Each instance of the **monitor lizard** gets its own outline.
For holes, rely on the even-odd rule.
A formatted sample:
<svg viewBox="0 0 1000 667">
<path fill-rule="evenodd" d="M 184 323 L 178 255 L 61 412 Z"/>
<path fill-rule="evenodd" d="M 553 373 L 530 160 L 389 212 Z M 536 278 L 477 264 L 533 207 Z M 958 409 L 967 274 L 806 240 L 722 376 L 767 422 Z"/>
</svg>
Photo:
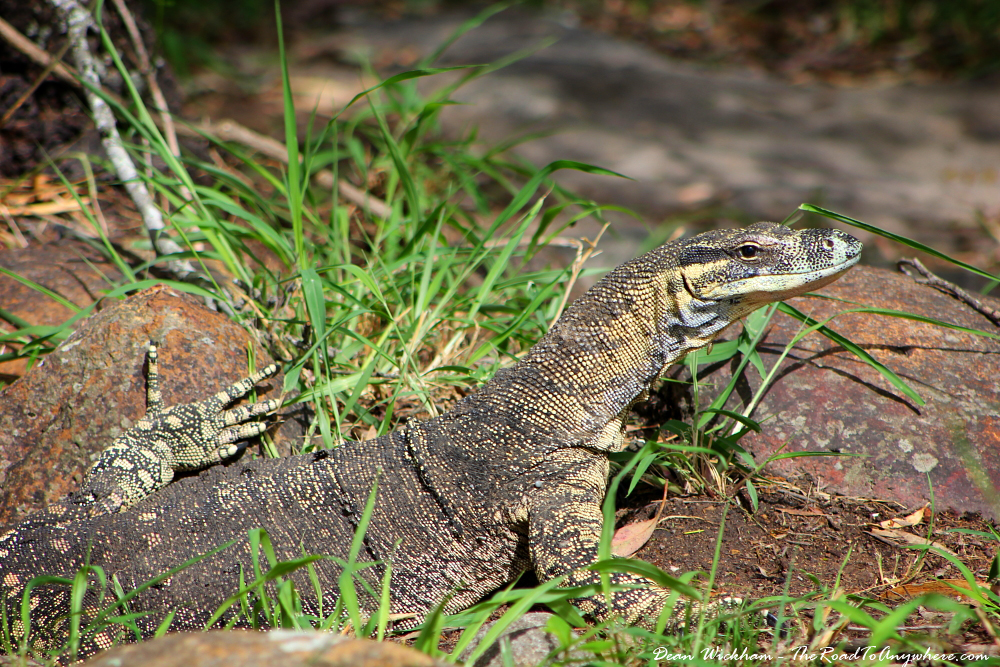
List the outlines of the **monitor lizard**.
<svg viewBox="0 0 1000 667">
<path fill-rule="evenodd" d="M 597 560 L 610 453 L 623 450 L 625 420 L 633 403 L 643 399 L 666 366 L 712 341 L 724 328 L 760 307 L 829 284 L 858 261 L 861 243 L 837 229 L 792 230 L 773 223 L 758 223 L 742 229 L 712 231 L 668 243 L 614 269 L 575 302 L 515 365 L 499 370 L 491 381 L 438 418 L 412 423 L 377 439 L 286 458 L 243 461 L 171 483 L 174 471 L 209 467 L 238 451 L 233 442 L 260 433 L 265 426 L 248 420 L 278 407 L 272 400 L 224 411 L 225 406 L 277 370 L 271 366 L 203 402 L 164 408 L 160 397 L 155 345 L 149 351 L 147 415 L 106 450 L 76 493 L 25 520 L 0 536 L 0 577 L 13 636 L 21 636 L 20 603 L 28 580 L 43 574 L 70 577 L 84 564 L 99 565 L 108 576 L 104 591 L 96 583 L 84 599 L 84 615 L 96 611 L 100 592 L 113 599 L 111 577 L 127 592 L 175 566 L 234 539 L 236 543 L 143 591 L 129 603 L 142 634 L 151 636 L 170 609 L 174 612 L 171 630 L 196 629 L 254 572 L 248 530 L 265 527 L 280 561 L 315 553 L 345 558 L 372 486 L 378 480 L 377 498 L 358 561 L 377 563 L 360 573 L 377 592 L 386 563 L 391 563 L 390 612 L 410 615 L 412 625 L 441 603 L 446 614 L 462 610 L 532 567 L 541 582 L 564 574 L 569 585 L 594 584 L 600 576 L 586 567 Z M 612 574 L 615 591 L 575 601 L 594 620 L 620 616 L 628 622 L 650 625 L 669 593 L 635 574 Z M 35 587 L 30 592 L 32 641 L 37 648 L 64 642 L 69 626 L 69 587 L 55 584 Z M 313 563 L 325 610 L 333 610 L 341 561 L 330 557 Z M 306 571 L 292 574 L 305 611 L 316 614 L 320 605 Z M 109 629 L 92 637 L 80 650 L 86 654 L 135 637 L 115 637 Z M 379 604 L 358 587 L 362 607 L 370 611 Z"/>
</svg>

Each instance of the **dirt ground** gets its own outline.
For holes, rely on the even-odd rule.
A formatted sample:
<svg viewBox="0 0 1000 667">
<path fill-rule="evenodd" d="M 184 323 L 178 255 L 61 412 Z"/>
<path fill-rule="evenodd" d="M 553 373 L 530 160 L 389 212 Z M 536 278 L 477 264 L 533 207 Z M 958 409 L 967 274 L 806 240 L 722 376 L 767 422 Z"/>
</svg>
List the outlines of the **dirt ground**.
<svg viewBox="0 0 1000 667">
<path fill-rule="evenodd" d="M 818 494 L 810 497 L 780 482 L 762 493 L 758 510 L 732 509 L 726 513 L 717 579 L 719 590 L 752 598 L 777 594 L 787 579 L 791 596 L 803 596 L 816 591 L 818 586 L 831 591 L 837 584 L 848 593 L 882 598 L 888 589 L 905 582 L 917 582 L 931 578 L 956 578 L 961 576 L 952 564 L 937 555 L 921 557 L 922 553 L 873 534 L 881 521 L 907 515 L 906 509 L 893 502 Z M 725 503 L 705 497 L 668 498 L 664 511 L 665 518 L 649 542 L 636 555 L 669 571 L 674 568 L 710 570 Z M 989 532 L 990 525 L 974 515 L 958 516 L 951 512 L 934 515 L 931 527 L 925 521 L 913 529 L 896 529 L 919 538 L 931 537 L 933 541 L 955 552 L 963 563 L 985 581 L 998 543 L 955 531 L 961 529 Z M 656 505 L 649 505 L 638 513 L 653 513 Z"/>
<path fill-rule="evenodd" d="M 967 532 L 991 533 L 993 525 L 976 515 L 932 514 L 929 508 L 905 508 L 891 501 L 836 496 L 796 488 L 782 479 L 761 480 L 758 510 L 751 511 L 745 494 L 738 494 L 740 505 L 704 495 L 667 498 L 659 525 L 649 540 L 633 557 L 652 563 L 674 577 L 693 570 L 705 573 L 693 583 L 704 585 L 714 561 L 720 525 L 724 525 L 712 598 L 731 595 L 755 602 L 786 593 L 796 603 L 781 610 L 789 647 L 807 645 L 814 635 L 811 628 L 816 602 L 833 599 L 836 591 L 855 604 L 864 599 L 894 607 L 924 593 L 942 593 L 967 604 L 969 600 L 949 586 L 967 587 L 959 570 L 943 557 L 905 546 L 928 539 L 955 554 L 982 585 L 986 581 L 999 541 Z M 952 615 L 921 607 L 898 629 L 912 637 L 921 637 L 936 650 L 1000 656 L 1000 644 L 981 623 L 966 623 L 957 635 L 945 632 Z M 661 498 L 657 492 L 641 485 L 630 498 L 620 498 L 617 527 L 654 517 Z M 850 650 L 868 645 L 869 629 L 850 622 L 833 635 L 829 644 Z M 446 631 L 438 648 L 450 652 L 462 631 Z M 888 520 L 913 521 L 919 516 L 920 522 L 911 527 L 884 528 Z M 523 577 L 520 586 L 532 586 L 537 583 L 530 574 Z M 496 610 L 491 620 L 499 618 L 507 607 Z M 877 619 L 881 613 L 868 607 L 866 611 Z M 834 613 L 824 628 L 838 620 Z M 549 611 L 540 605 L 534 611 Z"/>
<path fill-rule="evenodd" d="M 718 595 L 728 594 L 754 600 L 782 594 L 785 589 L 792 598 L 830 600 L 838 587 L 845 595 L 873 599 L 892 607 L 921 593 L 955 594 L 946 581 L 965 587 L 960 571 L 943 557 L 906 546 L 928 540 L 952 552 L 982 583 L 986 581 L 999 544 L 997 540 L 964 531 L 991 532 L 992 524 L 973 514 L 932 513 L 929 508 L 905 508 L 891 501 L 833 496 L 822 492 L 799 489 L 776 477 L 760 487 L 759 509 L 751 511 L 746 493 L 739 493 L 739 506 L 705 496 L 671 497 L 666 502 L 659 526 L 648 543 L 634 555 L 674 575 L 693 570 L 711 571 L 720 525 L 724 525 L 714 589 Z M 646 505 L 639 498 L 626 502 L 619 524 L 653 517 L 659 500 L 654 494 L 645 497 Z M 947 626 L 948 617 L 923 611 L 905 627 L 917 632 L 938 635 Z M 964 644 L 992 643 L 982 626 L 964 628 L 963 637 L 950 640 Z M 862 641 L 867 630 L 850 624 L 840 639 Z M 921 520 L 915 526 L 885 527 L 888 520 L 913 521 L 916 514 Z M 805 604 L 805 617 L 811 616 L 811 606 Z M 783 613 L 796 617 L 787 607 Z"/>
</svg>

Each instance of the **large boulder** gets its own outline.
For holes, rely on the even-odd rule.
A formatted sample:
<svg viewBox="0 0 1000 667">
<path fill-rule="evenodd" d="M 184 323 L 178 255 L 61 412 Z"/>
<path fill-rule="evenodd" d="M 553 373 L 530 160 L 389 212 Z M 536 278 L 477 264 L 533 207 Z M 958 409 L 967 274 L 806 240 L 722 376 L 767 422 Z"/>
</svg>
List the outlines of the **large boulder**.
<svg viewBox="0 0 1000 667">
<path fill-rule="evenodd" d="M 936 507 L 979 512 L 996 519 L 1000 517 L 997 489 L 1000 485 L 1000 348 L 999 331 L 986 317 L 953 298 L 899 273 L 860 266 L 818 293 L 828 298 L 798 297 L 788 303 L 818 320 L 861 306 L 904 311 L 987 333 L 984 337 L 927 323 L 868 313 L 839 314 L 828 326 L 857 344 L 908 383 L 926 403 L 922 406 L 902 393 L 871 366 L 819 333 L 812 333 L 796 343 L 752 416 L 763 425 L 763 432 L 750 434 L 740 442 L 761 462 L 780 451 L 804 450 L 847 455 L 784 459 L 768 463 L 768 469 L 791 477 L 811 475 L 810 483 L 825 490 L 855 496 L 890 499 L 914 506 L 930 499 L 932 485 Z M 778 313 L 759 350 L 768 369 L 802 326 L 797 320 Z M 700 393 L 703 408 L 729 382 L 733 364 L 724 364 L 698 378 L 707 385 Z M 740 411 L 759 388 L 762 378 L 752 365 L 725 407 Z M 690 392 L 670 382 L 666 389 L 690 411 Z M 677 368 L 670 374 L 677 379 L 690 379 L 685 369 Z M 986 297 L 984 301 L 996 309 L 1000 301 Z"/>
<path fill-rule="evenodd" d="M 446 664 L 413 649 L 394 643 L 354 639 L 327 632 L 276 630 L 263 632 L 233 630 L 202 633 L 176 633 L 146 642 L 118 647 L 102 653 L 85 663 L 89 667 L 120 667 L 130 665 L 140 665 L 147 667 L 442 667 Z"/>
<path fill-rule="evenodd" d="M 60 326 L 76 313 L 64 301 L 83 309 L 95 303 L 95 310 L 100 310 L 116 301 L 101 301 L 104 292 L 121 283 L 123 278 L 118 268 L 99 252 L 83 241 L 65 241 L 0 252 L 0 266 L 22 280 L 0 272 L 0 305 L 6 313 L 0 320 L 0 331 L 11 331 L 15 327 L 5 320 L 8 315 L 33 326 Z M 26 357 L 0 362 L 0 381 L 10 382 L 23 375 L 28 365 Z M 18 343 L 6 342 L 0 349 L 0 353 L 20 349 Z M 63 302 L 38 291 L 32 284 L 40 286 L 62 298 Z"/>
<path fill-rule="evenodd" d="M 508 643 L 510 664 L 514 667 L 533 667 L 546 663 L 549 656 L 557 656 L 561 661 L 582 663 L 594 656 L 583 651 L 561 652 L 562 644 L 559 638 L 547 631 L 547 625 L 553 614 L 545 612 L 528 612 L 511 623 L 472 664 L 468 660 L 497 621 L 486 623 L 480 628 L 472 642 L 462 653 L 459 659 L 469 667 L 507 667 L 508 663 L 501 648 L 503 643 Z"/>
</svg>

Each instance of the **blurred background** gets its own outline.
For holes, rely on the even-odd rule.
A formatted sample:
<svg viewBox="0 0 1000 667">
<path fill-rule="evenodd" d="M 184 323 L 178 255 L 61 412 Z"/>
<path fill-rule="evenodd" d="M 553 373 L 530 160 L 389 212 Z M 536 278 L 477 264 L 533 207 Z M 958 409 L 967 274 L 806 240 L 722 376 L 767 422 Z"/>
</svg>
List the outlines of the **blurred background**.
<svg viewBox="0 0 1000 667">
<path fill-rule="evenodd" d="M 816 204 L 914 238 L 994 273 L 1000 265 L 1000 2 L 985 0 L 541 0 L 508 6 L 459 38 L 432 61 L 428 59 L 458 27 L 490 5 L 470 2 L 286 0 L 282 7 L 293 89 L 303 127 L 312 113 L 321 121 L 335 115 L 351 97 L 378 78 L 417 67 L 496 63 L 505 66 L 459 90 L 440 118 L 445 136 L 462 137 L 474 132 L 484 151 L 509 141 L 511 156 L 540 166 L 557 159 L 575 159 L 615 170 L 631 181 L 572 172 L 558 178 L 588 198 L 633 209 L 639 216 L 609 214 L 614 223 L 603 245 L 607 267 L 659 242 L 681 225 L 690 230 L 786 218 L 802 201 Z M 131 5 L 167 65 L 169 96 L 186 118 L 230 118 L 280 140 L 284 134 L 274 4 L 265 0 L 142 0 Z M 9 120 L 0 131 L 5 175 L 20 173 L 38 157 L 36 147 L 62 145 L 85 126 L 85 114 L 63 96 L 40 96 L 43 109 Z M 45 39 L 44 4 L 2 0 L 0 12 L 36 41 Z M 899 258 L 900 248 L 881 238 L 866 238 L 866 262 L 887 267 Z M 4 44 L 0 109 L 18 92 L 16 54 Z M 978 289 L 982 281 L 931 261 L 931 268 Z M 458 76 L 441 75 L 422 80 L 421 91 L 439 87 Z M 581 222 L 580 235 L 596 233 Z"/>
</svg>

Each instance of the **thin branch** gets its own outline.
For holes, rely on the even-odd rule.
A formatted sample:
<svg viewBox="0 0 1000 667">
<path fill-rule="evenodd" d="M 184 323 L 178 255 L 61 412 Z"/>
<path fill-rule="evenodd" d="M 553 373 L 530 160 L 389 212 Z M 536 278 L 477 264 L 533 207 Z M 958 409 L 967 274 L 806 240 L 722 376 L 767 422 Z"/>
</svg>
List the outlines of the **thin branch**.
<svg viewBox="0 0 1000 667">
<path fill-rule="evenodd" d="M 978 312 L 988 319 L 995 325 L 1000 327 L 1000 309 L 990 307 L 983 301 L 975 297 L 952 282 L 942 279 L 928 270 L 916 257 L 912 259 L 903 259 L 898 262 L 898 269 L 913 279 L 916 283 L 932 287 L 964 303 Z M 913 275 L 911 269 L 916 272 L 920 277 Z"/>
<path fill-rule="evenodd" d="M 161 211 L 157 208 L 145 184 L 141 180 L 133 162 L 125 148 L 116 127 L 116 120 L 110 106 L 94 91 L 102 89 L 96 66 L 87 41 L 87 30 L 95 27 L 92 16 L 75 0 L 48 0 L 64 21 L 79 74 L 79 78 L 85 83 L 84 92 L 93 114 L 96 126 L 102 135 L 102 144 L 117 174 L 136 206 L 157 252 L 164 256 L 184 251 L 171 238 L 162 233 L 165 227 Z M 167 267 L 181 279 L 197 272 L 188 260 L 170 260 Z"/>
<path fill-rule="evenodd" d="M 52 74 L 64 82 L 81 89 L 86 88 L 81 84 L 79 75 L 74 68 L 60 62 L 61 56 L 55 57 L 37 46 L 8 23 L 0 17 L 0 36 L 4 37 L 12 46 L 39 65 L 46 68 L 52 67 Z M 109 91 L 104 91 L 105 96 L 124 107 L 124 103 L 120 98 Z M 67 41 L 67 46 L 71 45 Z"/>
<path fill-rule="evenodd" d="M 570 296 L 571 291 L 577 280 L 582 269 L 583 264 L 595 253 L 598 244 L 605 231 L 608 229 L 610 222 L 605 222 L 598 232 L 593 242 L 585 238 L 580 239 L 580 243 L 577 247 L 577 255 L 572 265 L 570 278 L 566 286 L 560 303 L 556 311 L 549 324 L 550 330 L 562 313 Z"/>
<path fill-rule="evenodd" d="M 135 21 L 124 0 L 112 0 L 121 17 L 132 42 L 139 62 L 140 72 L 146 80 L 155 107 L 159 112 L 162 129 L 169 149 L 175 157 L 180 157 L 180 148 L 172 117 L 169 110 L 168 105 L 156 78 L 155 71 L 152 65 Z M 192 197 L 186 186 L 181 185 L 180 192 L 185 201 L 191 201 Z"/>
<path fill-rule="evenodd" d="M 19 108 L 32 96 L 39 86 L 43 83 L 59 64 L 59 61 L 66 52 L 70 45 L 68 40 L 57 56 L 51 60 L 49 64 L 45 66 L 42 72 L 37 76 L 35 80 L 0 118 L 0 128 L 4 127 L 10 120 Z"/>
<path fill-rule="evenodd" d="M 22 34 L 6 21 L 0 18 L 0 35 L 19 51 L 43 67 L 48 67 L 54 62 L 52 73 L 58 77 L 75 85 L 79 85 L 76 72 L 72 68 L 60 63 Z"/>
<path fill-rule="evenodd" d="M 204 134 L 222 141 L 230 141 L 242 144 L 272 158 L 284 163 L 288 163 L 288 151 L 285 145 L 273 138 L 254 131 L 230 119 L 217 122 L 206 121 L 192 128 L 179 127 L 177 132 L 190 136 Z M 342 180 L 338 182 L 338 190 L 344 199 L 377 216 L 388 219 L 393 210 L 387 203 Z M 334 183 L 333 173 L 329 170 L 323 170 L 315 174 L 314 179 L 322 187 L 331 188 Z"/>
<path fill-rule="evenodd" d="M 154 101 L 162 113 L 158 125 L 165 132 L 171 151 L 175 150 L 170 137 L 177 134 L 193 137 L 207 136 L 222 141 L 231 141 L 245 145 L 267 156 L 285 163 L 288 161 L 287 148 L 276 140 L 228 119 L 214 123 L 207 121 L 195 127 L 175 126 L 171 132 L 167 124 L 173 122 L 164 102 L 156 100 L 154 92 Z M 75 70 L 59 62 L 46 52 L 38 47 L 0 17 L 0 35 L 20 51 L 43 67 L 48 67 L 54 62 L 53 74 L 68 83 L 84 89 Z M 354 186 L 348 182 L 341 180 L 337 183 L 339 192 L 343 199 L 381 218 L 391 217 L 392 209 L 386 202 Z M 319 186 L 332 189 L 335 177 L 330 170 L 323 170 L 315 174 L 314 179 Z M 105 90 L 105 96 L 119 103 L 119 98 Z M 158 88 L 150 84 L 151 91 Z M 49 0 L 54 3 L 60 0 Z"/>
</svg>

